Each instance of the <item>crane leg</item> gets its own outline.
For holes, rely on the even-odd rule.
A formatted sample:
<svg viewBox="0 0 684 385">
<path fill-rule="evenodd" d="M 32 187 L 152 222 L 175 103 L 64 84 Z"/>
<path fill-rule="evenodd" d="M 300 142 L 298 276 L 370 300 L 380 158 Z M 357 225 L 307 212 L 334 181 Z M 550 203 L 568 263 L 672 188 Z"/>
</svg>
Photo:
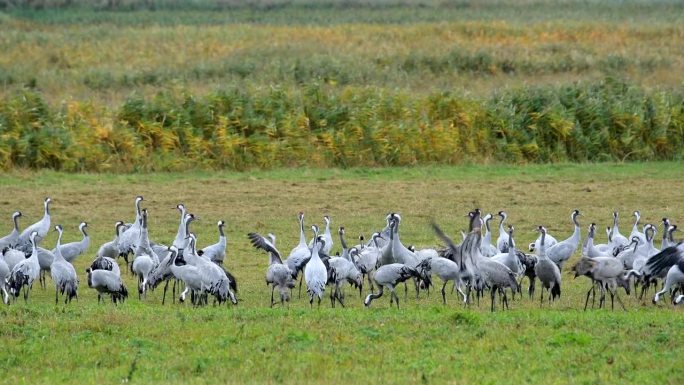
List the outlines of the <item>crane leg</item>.
<svg viewBox="0 0 684 385">
<path fill-rule="evenodd" d="M 301 293 L 302 283 L 303 277 L 300 277 L 299 286 L 298 299 L 301 298 Z M 312 299 L 313 301 L 313 298 Z"/>
<path fill-rule="evenodd" d="M 271 300 L 270 307 L 272 308 L 274 304 L 274 293 L 275 285 L 272 286 L 271 296 Z M 281 303 L 282 301 L 282 294 L 281 296 Z"/>
<path fill-rule="evenodd" d="M 494 301 L 495 303 L 496 290 L 496 286 L 493 286 L 491 290 L 491 312 L 494 312 L 495 308 Z"/>
<path fill-rule="evenodd" d="M 446 301 L 445 296 L 446 296 L 445 289 L 446 286 L 448 281 L 445 281 L 442 287 L 441 292 L 443 300 L 443 304 L 446 305 Z"/>
<path fill-rule="evenodd" d="M 166 280 L 165 285 L 163 290 L 163 294 L 162 305 L 166 304 L 165 303 L 165 298 L 169 283 L 169 280 Z"/>
<path fill-rule="evenodd" d="M 406 281 L 404 281 L 405 293 L 405 300 L 409 299 L 408 298 L 408 289 Z"/>
<path fill-rule="evenodd" d="M 592 286 L 587 293 L 585 301 L 584 311 L 586 311 L 588 304 L 589 297 L 594 287 L 592 283 Z"/>
<path fill-rule="evenodd" d="M 536 279 L 534 277 L 530 277 L 530 282 L 528 290 L 529 298 L 532 299 L 535 291 L 535 283 Z"/>
</svg>

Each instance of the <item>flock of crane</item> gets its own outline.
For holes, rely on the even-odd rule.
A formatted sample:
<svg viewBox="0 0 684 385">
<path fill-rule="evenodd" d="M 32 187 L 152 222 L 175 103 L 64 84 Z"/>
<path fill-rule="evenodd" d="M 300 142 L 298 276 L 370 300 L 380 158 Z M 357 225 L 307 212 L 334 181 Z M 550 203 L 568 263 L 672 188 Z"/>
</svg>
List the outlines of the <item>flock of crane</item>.
<svg viewBox="0 0 684 385">
<path fill-rule="evenodd" d="M 618 227 L 618 214 L 613 212 L 613 224 L 606 229 L 608 244 L 594 244 L 596 225 L 592 223 L 582 244 L 578 209 L 571 212 L 572 233 L 566 240 L 558 241 L 542 226 L 538 226 L 539 237 L 529 245 L 529 253 L 522 252 L 515 243 L 513 226 L 505 226 L 507 213 L 499 211 L 499 238 L 493 243 L 490 222 L 495 218 L 476 209 L 469 213 L 469 232 L 462 232 L 462 241 L 457 244 L 434 222 L 432 228 L 446 246 L 441 249 L 405 247 L 400 238 L 401 215 L 394 213 L 387 214 L 385 229 L 373 234 L 368 242 L 361 236 L 357 245 L 348 246 L 344 226 L 338 229 L 342 252 L 331 256 L 334 241 L 330 229 L 330 217 L 324 216 L 325 230 L 312 226 L 313 238 L 307 242 L 303 213 L 299 213 L 299 242 L 286 256 L 277 249 L 275 234 L 248 233 L 250 244 L 270 255 L 265 279 L 271 290 L 270 306 L 274 306 L 276 289 L 282 306 L 288 303 L 299 278 L 299 296 L 304 281 L 310 305 L 317 299 L 319 306 L 327 287 L 332 307 L 345 305 L 344 286 L 348 283 L 363 295 L 363 285 L 366 280 L 370 289 L 363 303 L 367 307 L 389 290 L 390 305 L 399 307 L 398 284 L 404 283 L 405 298 L 409 296 L 407 281 L 413 281 L 416 296 L 433 286 L 432 277 L 440 278 L 442 301 L 446 303 L 447 284 L 452 283 L 464 305 L 489 293 L 493 312 L 498 294 L 503 307 L 508 308 L 508 294 L 521 293 L 522 279 L 529 280 L 528 295 L 533 298 L 537 278 L 541 283 L 540 305 L 544 303 L 545 290 L 549 303 L 561 296 L 562 269 L 573 254 L 581 248 L 581 258 L 572 268 L 576 277 L 585 276 L 592 280 L 583 307 L 587 308 L 590 297 L 600 291 L 599 308 L 605 305 L 607 293 L 624 308 L 616 290 L 623 288 L 629 295 L 632 285 L 641 287 L 641 297 L 651 286 L 656 288 L 654 303 L 667 293 L 676 305 L 684 300 L 684 243 L 674 241 L 673 234 L 678 228 L 666 218 L 662 219 L 663 232 L 660 251 L 653 245 L 657 227 L 648 223 L 639 231 L 640 213 L 634 211 L 635 221 L 629 237 L 622 236 Z M 181 203 L 176 206 L 181 215 L 176 236 L 170 246 L 152 242 L 149 237 L 147 209 L 141 209 L 142 196 L 135 197 L 135 220 L 131 223 L 116 222 L 114 239 L 100 246 L 94 260 L 86 270 L 88 287 L 97 290 L 99 302 L 107 294 L 115 304 L 128 298 L 128 291 L 121 277 L 119 258 L 124 260 L 126 269 L 137 277 L 137 289 L 139 298 L 164 283 L 163 304 L 170 283 L 173 289 L 173 298 L 183 302 L 189 294 L 193 306 L 206 305 L 211 296 L 216 304 L 237 303 L 237 280 L 223 265 L 227 247 L 223 220 L 217 223 L 219 242 L 200 249 L 196 246 L 197 238 L 189 227 L 196 218 Z M 5 304 L 17 299 L 22 293 L 26 302 L 36 279 L 44 288 L 48 272 L 55 286 L 55 303 L 62 295 L 66 304 L 78 296 L 79 280 L 71 261 L 88 250 L 90 243 L 86 221 L 78 226 L 84 238 L 78 242 L 61 244 L 63 229 L 59 224 L 51 227 L 50 198 L 45 198 L 43 218 L 20 232 L 18 221 L 22 214 L 18 211 L 13 214 L 13 231 L 0 240 L 0 290 Z M 52 228 L 58 233 L 56 246 L 52 251 L 38 246 Z M 662 289 L 657 291 L 658 280 L 663 281 Z"/>
</svg>

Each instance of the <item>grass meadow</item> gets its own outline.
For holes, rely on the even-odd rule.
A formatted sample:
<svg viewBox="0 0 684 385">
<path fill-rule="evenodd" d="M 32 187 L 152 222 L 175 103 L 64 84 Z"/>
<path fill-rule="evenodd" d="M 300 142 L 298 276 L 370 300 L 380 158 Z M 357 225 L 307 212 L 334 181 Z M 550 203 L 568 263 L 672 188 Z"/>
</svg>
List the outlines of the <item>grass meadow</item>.
<svg viewBox="0 0 684 385">
<path fill-rule="evenodd" d="M 390 308 L 385 296 L 366 309 L 353 290 L 347 288 L 347 307 L 331 309 L 328 301 L 310 310 L 308 300 L 295 298 L 288 307 L 269 308 L 269 291 L 263 279 L 269 258 L 251 248 L 245 234 L 250 231 L 276 233 L 280 250 L 289 250 L 298 240 L 296 213 L 304 210 L 307 224 L 321 223 L 323 214 L 331 215 L 333 228 L 345 225 L 349 238 L 381 229 L 386 212 L 394 209 L 402 214 L 401 241 L 421 247 L 439 246 L 428 224 L 432 217 L 454 237 L 468 225 L 463 215 L 475 206 L 494 212 L 505 208 L 515 228 L 519 245 L 534 239 L 533 227 L 543 223 L 559 240 L 571 235 L 570 210 L 579 208 L 584 237 L 588 223 L 609 224 L 613 209 L 621 212 L 621 233 L 630 233 L 630 212 L 641 209 L 643 223 L 657 223 L 664 215 L 679 223 L 684 207 L 671 193 L 683 189 L 681 164 L 674 162 L 624 164 L 431 167 L 370 169 L 295 169 L 237 173 L 206 172 L 116 175 L 110 174 L 68 174 L 49 171 L 9 172 L 1 180 L 0 216 L 6 218 L 0 230 L 8 232 L 11 212 L 23 210 L 22 228 L 42 216 L 42 198 L 53 197 L 52 221 L 64 225 L 66 242 L 77 239 L 77 224 L 87 220 L 92 240 L 90 251 L 74 261 L 81 281 L 77 303 L 54 305 L 54 291 L 35 286 L 28 304 L 21 301 L 0 308 L 3 347 L 0 359 L 4 382 L 11 383 L 341 383 L 365 382 L 380 379 L 384 383 L 534 383 L 565 384 L 650 383 L 677 384 L 681 377 L 682 310 L 671 305 L 667 297 L 657 306 L 620 293 L 627 310 L 581 310 L 589 281 L 564 272 L 561 300 L 549 306 L 526 298 L 512 302 L 510 311 L 490 313 L 488 301 L 465 309 L 452 294 L 443 306 L 438 292 L 406 300 L 400 295 L 401 309 Z M 84 271 L 100 244 L 113 238 L 113 224 L 117 219 L 133 220 L 133 197 L 142 193 L 150 213 L 150 238 L 167 243 L 174 238 L 178 220 L 174 206 L 181 201 L 202 220 L 192 225 L 201 246 L 216 242 L 215 222 L 223 218 L 227 223 L 228 250 L 226 265 L 238 278 L 240 304 L 235 307 L 209 307 L 194 309 L 187 304 L 162 304 L 160 289 L 138 301 L 133 277 L 123 274 L 132 296 L 122 305 L 97 304 L 95 291 L 87 288 Z M 54 245 L 54 232 L 43 243 Z"/>
</svg>

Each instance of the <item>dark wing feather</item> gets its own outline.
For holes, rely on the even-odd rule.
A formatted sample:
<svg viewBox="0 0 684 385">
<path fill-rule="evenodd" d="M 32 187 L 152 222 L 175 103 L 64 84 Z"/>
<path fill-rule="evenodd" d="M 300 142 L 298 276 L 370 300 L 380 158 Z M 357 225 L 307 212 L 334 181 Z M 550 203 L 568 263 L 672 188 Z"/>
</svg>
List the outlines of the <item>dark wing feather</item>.
<svg viewBox="0 0 684 385">
<path fill-rule="evenodd" d="M 646 264 L 646 273 L 653 276 L 657 276 L 674 265 L 677 264 L 682 257 L 682 252 L 680 249 L 682 242 L 676 246 L 672 246 L 665 249 L 650 258 L 649 259 Z"/>
<path fill-rule="evenodd" d="M 278 259 L 279 263 L 282 263 L 282 259 L 280 253 L 271 242 L 264 237 L 257 233 L 252 232 L 248 234 L 248 239 L 249 237 L 251 243 L 255 248 L 263 250 L 272 253 L 274 257 Z"/>
</svg>

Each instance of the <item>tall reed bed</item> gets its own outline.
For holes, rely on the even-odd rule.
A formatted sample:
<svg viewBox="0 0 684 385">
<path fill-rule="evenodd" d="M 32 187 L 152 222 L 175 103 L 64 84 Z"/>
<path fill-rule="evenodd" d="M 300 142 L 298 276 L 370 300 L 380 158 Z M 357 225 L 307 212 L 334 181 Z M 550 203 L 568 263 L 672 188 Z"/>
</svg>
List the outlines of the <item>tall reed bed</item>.
<svg viewBox="0 0 684 385">
<path fill-rule="evenodd" d="M 73 101 L 52 109 L 37 90 L 24 89 L 7 96 L 0 104 L 0 159 L 3 168 L 45 168 L 68 171 L 111 171 L 116 172 L 199 169 L 221 169 L 236 170 L 299 166 L 323 167 L 384 166 L 501 162 L 528 163 L 681 159 L 684 154 L 684 88 L 649 90 L 610 78 L 597 83 L 581 83 L 556 87 L 532 87 L 503 91 L 483 100 L 444 92 L 425 96 L 373 87 L 335 87 L 314 83 L 291 89 L 277 88 L 227 89 L 203 95 L 193 95 L 187 92 L 163 92 L 149 98 L 130 97 L 123 104 L 110 109 L 90 103 Z"/>
</svg>

